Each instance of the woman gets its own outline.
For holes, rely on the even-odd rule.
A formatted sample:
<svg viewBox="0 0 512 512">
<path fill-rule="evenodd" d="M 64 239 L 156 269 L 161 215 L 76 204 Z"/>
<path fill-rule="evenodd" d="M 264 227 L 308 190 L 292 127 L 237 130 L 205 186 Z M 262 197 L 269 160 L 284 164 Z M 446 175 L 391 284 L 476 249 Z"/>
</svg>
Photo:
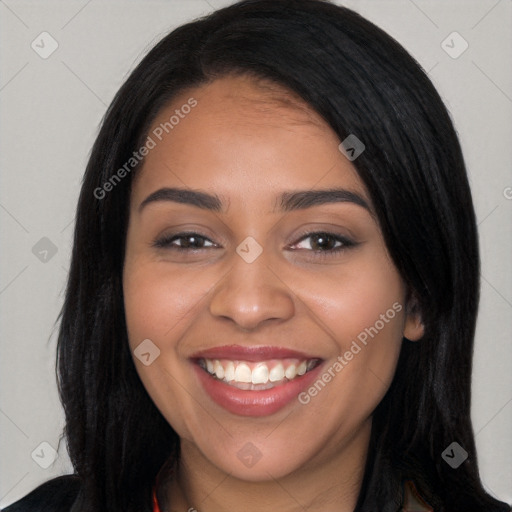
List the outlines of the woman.
<svg viewBox="0 0 512 512">
<path fill-rule="evenodd" d="M 444 105 L 422 69 L 392 38 L 350 10 L 320 0 L 243 1 L 172 31 L 144 58 L 119 91 L 108 110 L 87 167 L 79 201 L 70 276 L 62 314 L 58 350 L 59 389 L 66 416 L 65 434 L 75 474 L 51 480 L 6 510 L 132 511 L 197 510 L 201 512 L 228 510 L 395 511 L 399 510 L 504 511 L 510 508 L 487 495 L 479 480 L 470 415 L 471 358 L 478 301 L 479 260 L 474 212 L 460 145 Z"/>
</svg>

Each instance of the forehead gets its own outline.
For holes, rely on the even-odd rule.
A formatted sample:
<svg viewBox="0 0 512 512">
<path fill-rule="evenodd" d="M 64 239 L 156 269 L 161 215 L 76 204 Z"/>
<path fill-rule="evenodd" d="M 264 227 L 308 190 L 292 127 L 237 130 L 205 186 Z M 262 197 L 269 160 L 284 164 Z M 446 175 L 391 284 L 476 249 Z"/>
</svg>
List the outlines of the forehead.
<svg viewBox="0 0 512 512">
<path fill-rule="evenodd" d="M 267 198 L 275 190 L 306 189 L 342 186 L 350 188 L 364 195 L 364 187 L 354 167 L 338 150 L 339 138 L 321 116 L 294 93 L 267 81 L 257 81 L 245 76 L 228 76 L 180 93 L 171 103 L 161 110 L 151 125 L 148 135 L 153 139 L 154 147 L 145 158 L 134 185 L 134 195 L 138 197 L 164 185 L 197 188 L 213 191 L 230 202 L 237 197 L 242 204 Z"/>
<path fill-rule="evenodd" d="M 267 122 L 273 117 L 279 117 L 291 124 L 315 124 L 320 127 L 325 124 L 320 115 L 296 93 L 282 85 L 264 78 L 242 73 L 233 73 L 215 79 L 208 83 L 188 90 L 180 94 L 180 99 L 175 100 L 173 104 L 179 104 L 181 100 L 193 93 L 204 100 L 203 109 L 218 115 L 223 113 L 232 115 L 237 108 L 249 116 L 251 122 Z M 232 105 L 233 109 L 226 109 L 226 102 Z"/>
</svg>

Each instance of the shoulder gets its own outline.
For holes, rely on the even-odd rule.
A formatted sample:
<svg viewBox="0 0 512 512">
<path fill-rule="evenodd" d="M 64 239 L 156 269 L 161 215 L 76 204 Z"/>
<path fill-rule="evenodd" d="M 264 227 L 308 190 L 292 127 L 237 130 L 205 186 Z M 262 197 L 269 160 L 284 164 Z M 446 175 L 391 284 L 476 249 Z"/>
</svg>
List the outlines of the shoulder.
<svg viewBox="0 0 512 512">
<path fill-rule="evenodd" d="M 78 476 L 74 475 L 64 475 L 45 482 L 36 488 L 27 495 L 16 502 L 1 510 L 1 512 L 69 512 L 79 492 L 80 486 L 80 480 Z"/>
</svg>

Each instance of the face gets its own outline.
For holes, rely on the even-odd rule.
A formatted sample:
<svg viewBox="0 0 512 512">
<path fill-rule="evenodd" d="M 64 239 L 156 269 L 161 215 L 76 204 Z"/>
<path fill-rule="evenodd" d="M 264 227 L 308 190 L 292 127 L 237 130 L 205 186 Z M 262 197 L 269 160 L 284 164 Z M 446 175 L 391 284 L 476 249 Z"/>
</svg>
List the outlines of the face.
<svg viewBox="0 0 512 512">
<path fill-rule="evenodd" d="M 418 319 L 405 314 L 406 289 L 389 256 L 369 196 L 350 161 L 337 149 L 341 141 L 325 122 L 298 100 L 285 103 L 247 77 L 226 77 L 183 93 L 159 114 L 148 133 L 148 153 L 132 189 L 123 283 L 129 341 L 138 373 L 152 400 L 180 437 L 184 452 L 237 478 L 254 481 L 282 477 L 346 455 L 358 443 L 367 444 L 372 413 L 392 381 L 403 335 L 414 341 L 423 335 Z M 293 99 L 285 90 L 281 96 Z"/>
</svg>

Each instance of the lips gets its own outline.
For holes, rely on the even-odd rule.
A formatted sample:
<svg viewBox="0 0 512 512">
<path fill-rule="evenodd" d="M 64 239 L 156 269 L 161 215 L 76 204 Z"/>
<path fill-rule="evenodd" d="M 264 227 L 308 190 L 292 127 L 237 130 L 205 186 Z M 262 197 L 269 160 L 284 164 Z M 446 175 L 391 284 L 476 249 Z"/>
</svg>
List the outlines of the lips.
<svg viewBox="0 0 512 512">
<path fill-rule="evenodd" d="M 226 359 L 252 361 L 254 362 L 271 359 L 297 358 L 302 360 L 306 359 L 320 359 L 319 356 L 281 347 L 263 346 L 250 346 L 246 347 L 238 345 L 226 345 L 212 348 L 198 352 L 192 355 L 190 359 L 198 359 L 202 358 L 215 359 Z"/>
<path fill-rule="evenodd" d="M 194 370 L 206 394 L 217 404 L 234 414 L 244 416 L 263 416 L 273 414 L 284 407 L 313 381 L 318 372 L 323 360 L 318 356 L 280 347 L 259 346 L 243 347 L 238 344 L 213 348 L 195 353 L 190 359 L 194 364 Z"/>
</svg>

